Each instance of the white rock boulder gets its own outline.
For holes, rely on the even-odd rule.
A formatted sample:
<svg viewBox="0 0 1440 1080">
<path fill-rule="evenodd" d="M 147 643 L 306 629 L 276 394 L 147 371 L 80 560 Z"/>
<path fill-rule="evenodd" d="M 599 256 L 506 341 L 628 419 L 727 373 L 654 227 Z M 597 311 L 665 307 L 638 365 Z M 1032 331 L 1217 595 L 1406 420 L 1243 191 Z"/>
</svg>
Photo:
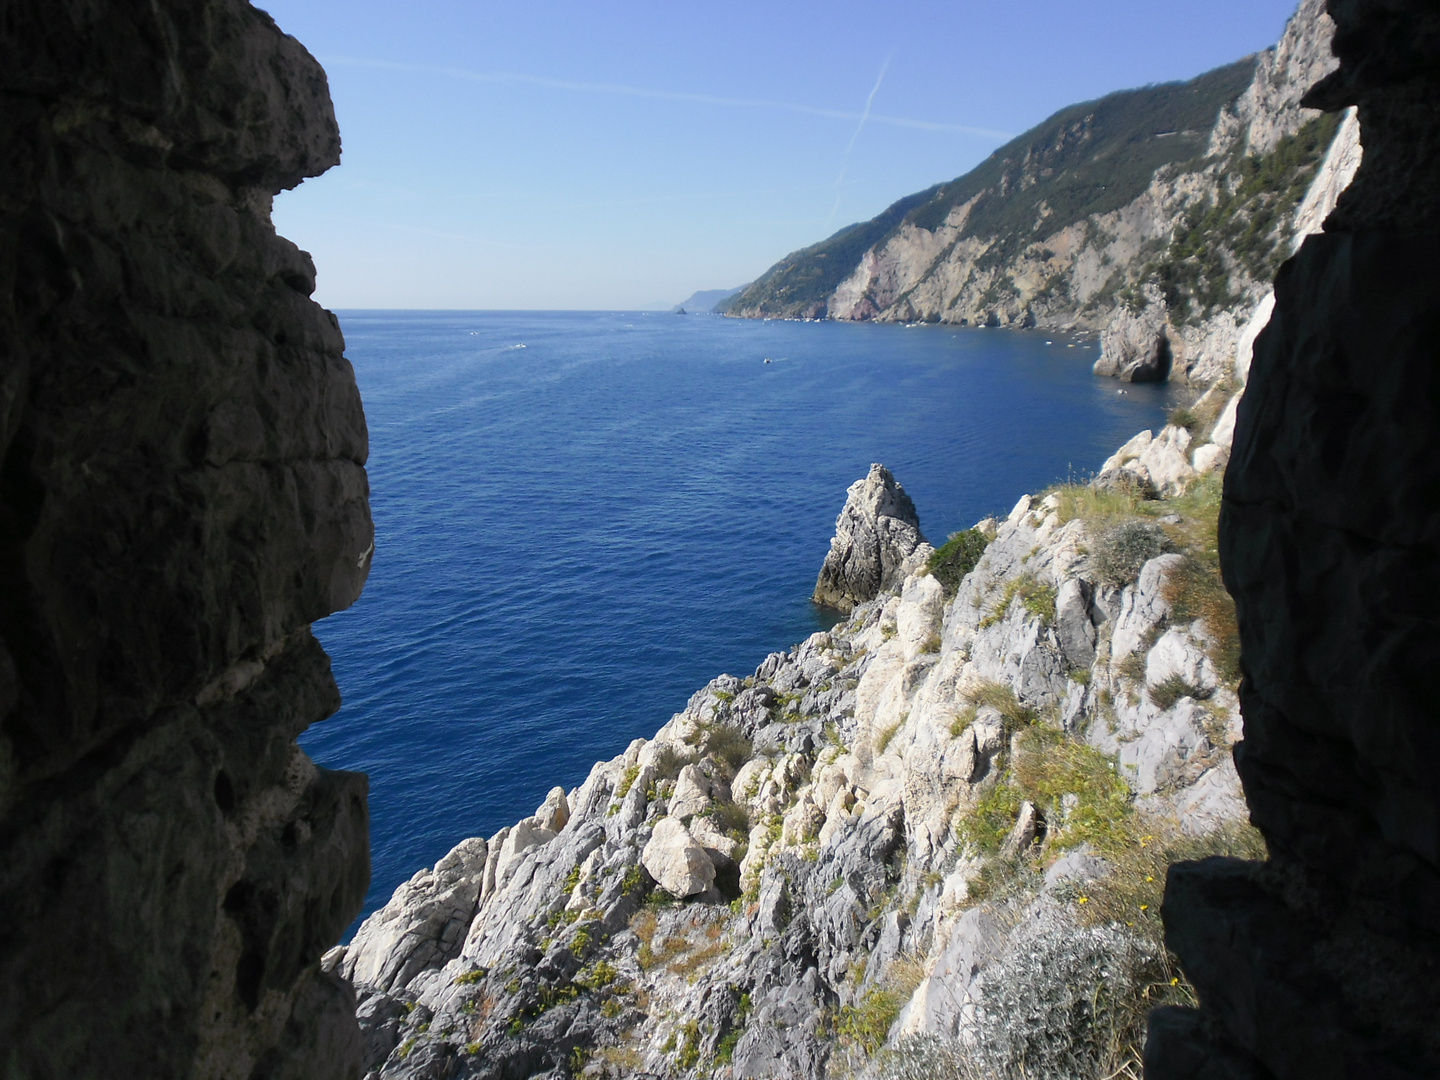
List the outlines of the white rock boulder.
<svg viewBox="0 0 1440 1080">
<path fill-rule="evenodd" d="M 688 897 L 706 891 L 715 879 L 715 866 L 705 850 L 678 819 L 668 816 L 659 820 L 641 854 L 641 863 L 660 886 L 676 898 Z"/>
</svg>

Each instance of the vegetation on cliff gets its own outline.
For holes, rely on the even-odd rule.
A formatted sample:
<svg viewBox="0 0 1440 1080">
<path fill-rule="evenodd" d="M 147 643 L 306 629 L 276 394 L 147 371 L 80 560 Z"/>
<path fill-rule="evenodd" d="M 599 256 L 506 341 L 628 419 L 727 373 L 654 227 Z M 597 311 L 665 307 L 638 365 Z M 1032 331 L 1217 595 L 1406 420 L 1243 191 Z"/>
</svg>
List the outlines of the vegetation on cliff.
<svg viewBox="0 0 1440 1080">
<path fill-rule="evenodd" d="M 818 244 L 789 255 L 718 309 L 731 313 L 796 316 L 825 301 L 869 248 L 878 247 L 907 224 L 933 231 L 958 207 L 975 199 L 960 235 L 999 239 L 984 255 L 989 264 L 998 264 L 1030 242 L 1042 241 L 1057 229 L 1089 215 L 1109 212 L 1130 203 L 1145 190 L 1159 166 L 1190 160 L 1203 153 L 1218 111 L 1241 94 L 1254 75 L 1254 57 L 1203 74 L 1194 80 L 1128 90 L 1065 108 L 1005 145 L 966 175 L 901 199 L 870 221 L 851 225 Z"/>
</svg>

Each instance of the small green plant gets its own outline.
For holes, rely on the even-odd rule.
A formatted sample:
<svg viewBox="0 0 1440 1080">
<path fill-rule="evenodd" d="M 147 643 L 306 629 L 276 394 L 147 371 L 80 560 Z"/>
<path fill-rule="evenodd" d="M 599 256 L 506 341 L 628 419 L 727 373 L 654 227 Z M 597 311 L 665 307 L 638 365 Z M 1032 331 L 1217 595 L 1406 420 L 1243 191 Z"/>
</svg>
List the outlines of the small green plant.
<svg viewBox="0 0 1440 1080">
<path fill-rule="evenodd" d="M 1171 410 L 1167 418 L 1168 425 L 1179 428 L 1183 428 L 1192 432 L 1196 430 L 1200 423 L 1200 419 L 1196 412 L 1184 405 Z"/>
<path fill-rule="evenodd" d="M 658 780 L 674 781 L 685 766 L 693 763 L 695 759 L 694 755 L 685 753 L 679 750 L 672 744 L 666 743 L 656 754 L 653 761 L 653 766 Z"/>
<path fill-rule="evenodd" d="M 978 706 L 972 703 L 963 709 L 953 718 L 949 729 L 950 738 L 960 738 L 974 721 L 978 713 Z"/>
<path fill-rule="evenodd" d="M 1133 809 L 1130 790 L 1111 760 L 1092 747 L 1073 740 L 1060 730 L 1035 726 L 1021 734 L 1013 771 L 1020 791 L 1039 808 L 1052 830 L 1047 842 L 1062 850 L 1088 842 L 1103 854 L 1124 846 L 1129 837 L 1128 827 Z M 1073 806 L 1065 807 L 1065 796 L 1074 796 Z"/>
<path fill-rule="evenodd" d="M 623 772 L 620 783 L 615 790 L 615 798 L 622 801 L 629 793 L 640 773 L 640 766 L 636 764 L 628 767 Z"/>
<path fill-rule="evenodd" d="M 743 1028 L 735 1028 L 720 1039 L 716 1047 L 715 1060 L 717 1064 L 728 1065 L 732 1063 L 735 1048 L 743 1034 Z"/>
<path fill-rule="evenodd" d="M 634 895 L 645 888 L 645 873 L 638 862 L 627 870 L 622 881 L 622 892 L 627 895 Z"/>
<path fill-rule="evenodd" d="M 713 803 L 703 812 L 704 816 L 710 817 L 721 831 L 737 839 L 744 840 L 748 835 L 750 827 L 749 814 L 745 807 L 736 803 L 718 803 Z"/>
<path fill-rule="evenodd" d="M 703 746 L 705 754 L 723 763 L 732 769 L 737 769 L 752 756 L 753 748 L 750 741 L 738 727 L 732 724 L 712 724 L 703 727 Z"/>
<path fill-rule="evenodd" d="M 904 718 L 878 732 L 875 737 L 875 752 L 877 756 L 883 754 L 890 743 L 903 726 Z"/>
<path fill-rule="evenodd" d="M 867 1055 L 873 1055 L 883 1043 L 903 1004 L 898 994 L 888 989 L 876 987 L 868 991 L 858 1005 L 842 1007 L 836 1020 L 836 1030 L 839 1035 L 862 1048 Z"/>
<path fill-rule="evenodd" d="M 591 929 L 594 923 L 589 923 L 579 926 L 571 939 L 570 946 L 571 951 L 578 956 L 584 953 L 589 947 L 591 943 Z"/>
<path fill-rule="evenodd" d="M 934 552 L 928 561 L 926 567 L 927 572 L 939 581 L 947 598 L 954 596 L 964 579 L 974 568 L 988 546 L 989 540 L 977 530 L 973 528 L 964 531 L 951 534 L 947 542 Z"/>
<path fill-rule="evenodd" d="M 1016 822 L 1022 799 L 1021 793 L 1006 777 L 983 794 L 977 803 L 968 811 L 959 816 L 956 826 L 956 833 L 960 840 L 982 853 L 993 853 L 999 850 Z"/>
<path fill-rule="evenodd" d="M 1018 597 L 1026 611 L 1048 624 L 1054 622 L 1057 591 L 1054 586 L 1040 580 L 1036 574 L 1027 572 L 1007 581 L 995 603 L 979 624 L 981 629 L 994 625 L 1004 619 L 1013 601 Z"/>
<path fill-rule="evenodd" d="M 1165 531 L 1152 522 L 1133 520 L 1119 523 L 1103 532 L 1090 548 L 1090 565 L 1099 578 L 1115 586 L 1123 586 L 1135 581 L 1146 562 L 1165 552 L 1170 545 Z"/>
<path fill-rule="evenodd" d="M 1122 677 L 1133 683 L 1139 684 L 1144 682 L 1146 677 L 1146 649 L 1138 648 L 1117 661 L 1114 666 L 1116 672 Z"/>
<path fill-rule="evenodd" d="M 585 988 L 593 990 L 599 990 L 614 983 L 619 977 L 618 969 L 609 961 L 602 959 L 575 977 L 574 981 Z"/>
<path fill-rule="evenodd" d="M 676 1058 L 677 1064 L 683 1069 L 691 1069 L 698 1063 L 700 1055 L 699 1050 L 700 1035 L 698 1022 L 691 1020 L 685 1022 L 681 1029 L 682 1037 Z"/>
<path fill-rule="evenodd" d="M 1178 673 L 1173 673 L 1157 683 L 1146 687 L 1149 698 L 1158 708 L 1165 710 L 1170 708 L 1183 698 L 1187 697 L 1197 700 L 1202 700 L 1210 694 L 1200 686 L 1191 683 Z"/>
<path fill-rule="evenodd" d="M 974 684 L 964 692 L 964 699 L 977 708 L 989 707 L 995 709 L 1001 716 L 1009 729 L 1014 730 L 1034 724 L 1038 719 L 1037 713 L 1019 701 L 1013 689 L 1007 684 L 995 681 L 983 680 Z"/>
<path fill-rule="evenodd" d="M 1081 520 L 1094 532 L 1099 532 L 1117 523 L 1134 517 L 1143 498 L 1138 492 L 1094 488 L 1089 484 L 1065 484 L 1052 490 L 1059 500 L 1058 515 L 1062 524 L 1077 519 Z"/>
<path fill-rule="evenodd" d="M 489 975 L 489 969 L 483 967 L 479 967 L 470 971 L 465 972 L 454 979 L 454 985 L 473 985 L 481 982 Z"/>
</svg>

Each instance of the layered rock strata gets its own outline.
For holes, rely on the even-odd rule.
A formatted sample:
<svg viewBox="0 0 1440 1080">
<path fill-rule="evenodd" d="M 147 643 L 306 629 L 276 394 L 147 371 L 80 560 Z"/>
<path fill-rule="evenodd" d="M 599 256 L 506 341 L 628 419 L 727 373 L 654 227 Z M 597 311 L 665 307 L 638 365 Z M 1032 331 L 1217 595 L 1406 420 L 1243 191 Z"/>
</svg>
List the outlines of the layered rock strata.
<svg viewBox="0 0 1440 1080">
<path fill-rule="evenodd" d="M 0 1029 L 8 1075 L 20 1077 L 354 1077 L 360 1052 L 351 989 L 316 963 L 361 906 L 369 875 L 365 777 L 316 768 L 296 745 L 296 735 L 340 704 L 327 659 L 309 623 L 354 601 L 366 579 L 373 542 L 364 466 L 368 436 L 337 321 L 311 301 L 314 265 L 271 226 L 270 197 L 337 162 L 340 142 L 322 70 L 300 45 L 242 0 L 130 5 L 88 0 L 62 5 L 18 0 L 6 5 L 0 45 L 0 327 L 0 575 Z"/>
<path fill-rule="evenodd" d="M 1274 1078 L 1431 1077 L 1440 1074 L 1440 784 L 1440 754 L 1431 681 L 1440 664 L 1436 531 L 1440 278 L 1429 255 L 1440 236 L 1440 15 L 1432 3 L 1333 2 L 1339 70 L 1310 92 L 1306 104 L 1325 108 L 1358 107 L 1366 160 L 1320 236 L 1311 237 L 1276 279 L 1274 313 L 1256 342 L 1247 393 L 1239 408 L 1220 533 L 1227 582 L 1236 599 L 1243 644 L 1245 738 L 1235 753 L 1253 820 L 1266 836 L 1271 858 L 1264 864 L 1217 860 L 1177 866 L 1170 874 L 1164 909 L 1169 938 L 1199 990 L 1202 1010 L 1162 1012 L 1152 1027 L 1146 1075 L 1162 1079 L 1201 1076 Z"/>
</svg>

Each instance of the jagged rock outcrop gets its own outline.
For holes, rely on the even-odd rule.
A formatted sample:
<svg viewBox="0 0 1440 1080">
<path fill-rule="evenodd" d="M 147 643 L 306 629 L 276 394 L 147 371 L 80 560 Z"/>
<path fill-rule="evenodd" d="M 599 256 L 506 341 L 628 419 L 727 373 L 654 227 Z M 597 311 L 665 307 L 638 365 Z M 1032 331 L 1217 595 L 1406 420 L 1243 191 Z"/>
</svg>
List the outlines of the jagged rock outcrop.
<svg viewBox="0 0 1440 1080">
<path fill-rule="evenodd" d="M 1224 666 L 1224 625 L 1197 610 L 1210 529 L 1203 516 L 1219 497 L 1213 474 L 1207 497 L 1188 491 L 1189 503 L 1136 500 L 1138 519 L 1123 526 L 1073 510 L 1082 488 L 1023 498 L 1005 519 L 982 522 L 985 550 L 952 593 L 916 558 L 837 627 L 765 659 L 750 677 L 718 676 L 654 735 L 595 767 L 574 791 L 553 791 L 537 813 L 488 839 L 466 839 L 432 871 L 419 871 L 325 966 L 355 981 L 371 1079 L 529 1076 L 558 1070 L 589 1077 L 821 1077 L 878 1066 L 882 1044 L 910 1063 L 935 1043 L 1000 1076 L 1023 1060 L 1034 1077 L 1103 1076 L 1136 1064 L 1145 1004 L 1170 980 L 1159 938 L 1157 869 L 1164 843 L 1226 851 L 1245 809 L 1228 749 L 1237 734 L 1234 673 Z M 878 465 L 846 497 L 872 523 L 901 508 L 898 484 Z M 1113 881 L 1144 893 L 1105 901 Z"/>
<path fill-rule="evenodd" d="M 817 603 L 847 612 L 884 591 L 893 591 L 899 586 L 921 545 L 925 544 L 914 503 L 886 467 L 873 463 L 868 475 L 850 486 L 846 502 L 836 522 L 836 532 L 818 577 L 812 599 Z"/>
<path fill-rule="evenodd" d="M 0 574 L 0 1032 L 9 1074 L 30 1077 L 340 1078 L 356 1076 L 361 1050 L 350 986 L 318 968 L 319 958 L 359 909 L 369 878 L 365 777 L 315 768 L 294 740 L 340 704 L 327 659 L 308 624 L 354 601 L 366 579 L 373 542 L 365 470 L 368 434 L 337 321 L 309 299 L 315 272 L 308 256 L 273 232 L 270 197 L 335 164 L 340 144 L 322 70 L 299 44 L 242 0 L 46 3 L 18 0 L 5 6 L 0 46 L 0 333 Z"/>
<path fill-rule="evenodd" d="M 1358 105 L 1365 160 L 1321 235 L 1311 237 L 1276 278 L 1274 312 L 1258 340 L 1237 422 L 1219 535 L 1227 582 L 1236 599 L 1242 636 L 1244 740 L 1235 753 L 1253 820 L 1266 836 L 1271 858 L 1263 864 L 1217 859 L 1172 869 L 1164 901 L 1167 935 L 1199 991 L 1202 1011 L 1164 1011 L 1152 1025 L 1145 1075 L 1162 1080 L 1203 1075 L 1268 1078 L 1435 1077 L 1440 1071 L 1440 847 L 1440 756 L 1431 683 L 1440 661 L 1435 513 L 1440 396 L 1436 392 L 1440 281 L 1432 255 L 1440 229 L 1440 13 L 1431 2 L 1332 3 L 1339 70 L 1308 94 L 1306 104 L 1333 109 Z"/>
</svg>

